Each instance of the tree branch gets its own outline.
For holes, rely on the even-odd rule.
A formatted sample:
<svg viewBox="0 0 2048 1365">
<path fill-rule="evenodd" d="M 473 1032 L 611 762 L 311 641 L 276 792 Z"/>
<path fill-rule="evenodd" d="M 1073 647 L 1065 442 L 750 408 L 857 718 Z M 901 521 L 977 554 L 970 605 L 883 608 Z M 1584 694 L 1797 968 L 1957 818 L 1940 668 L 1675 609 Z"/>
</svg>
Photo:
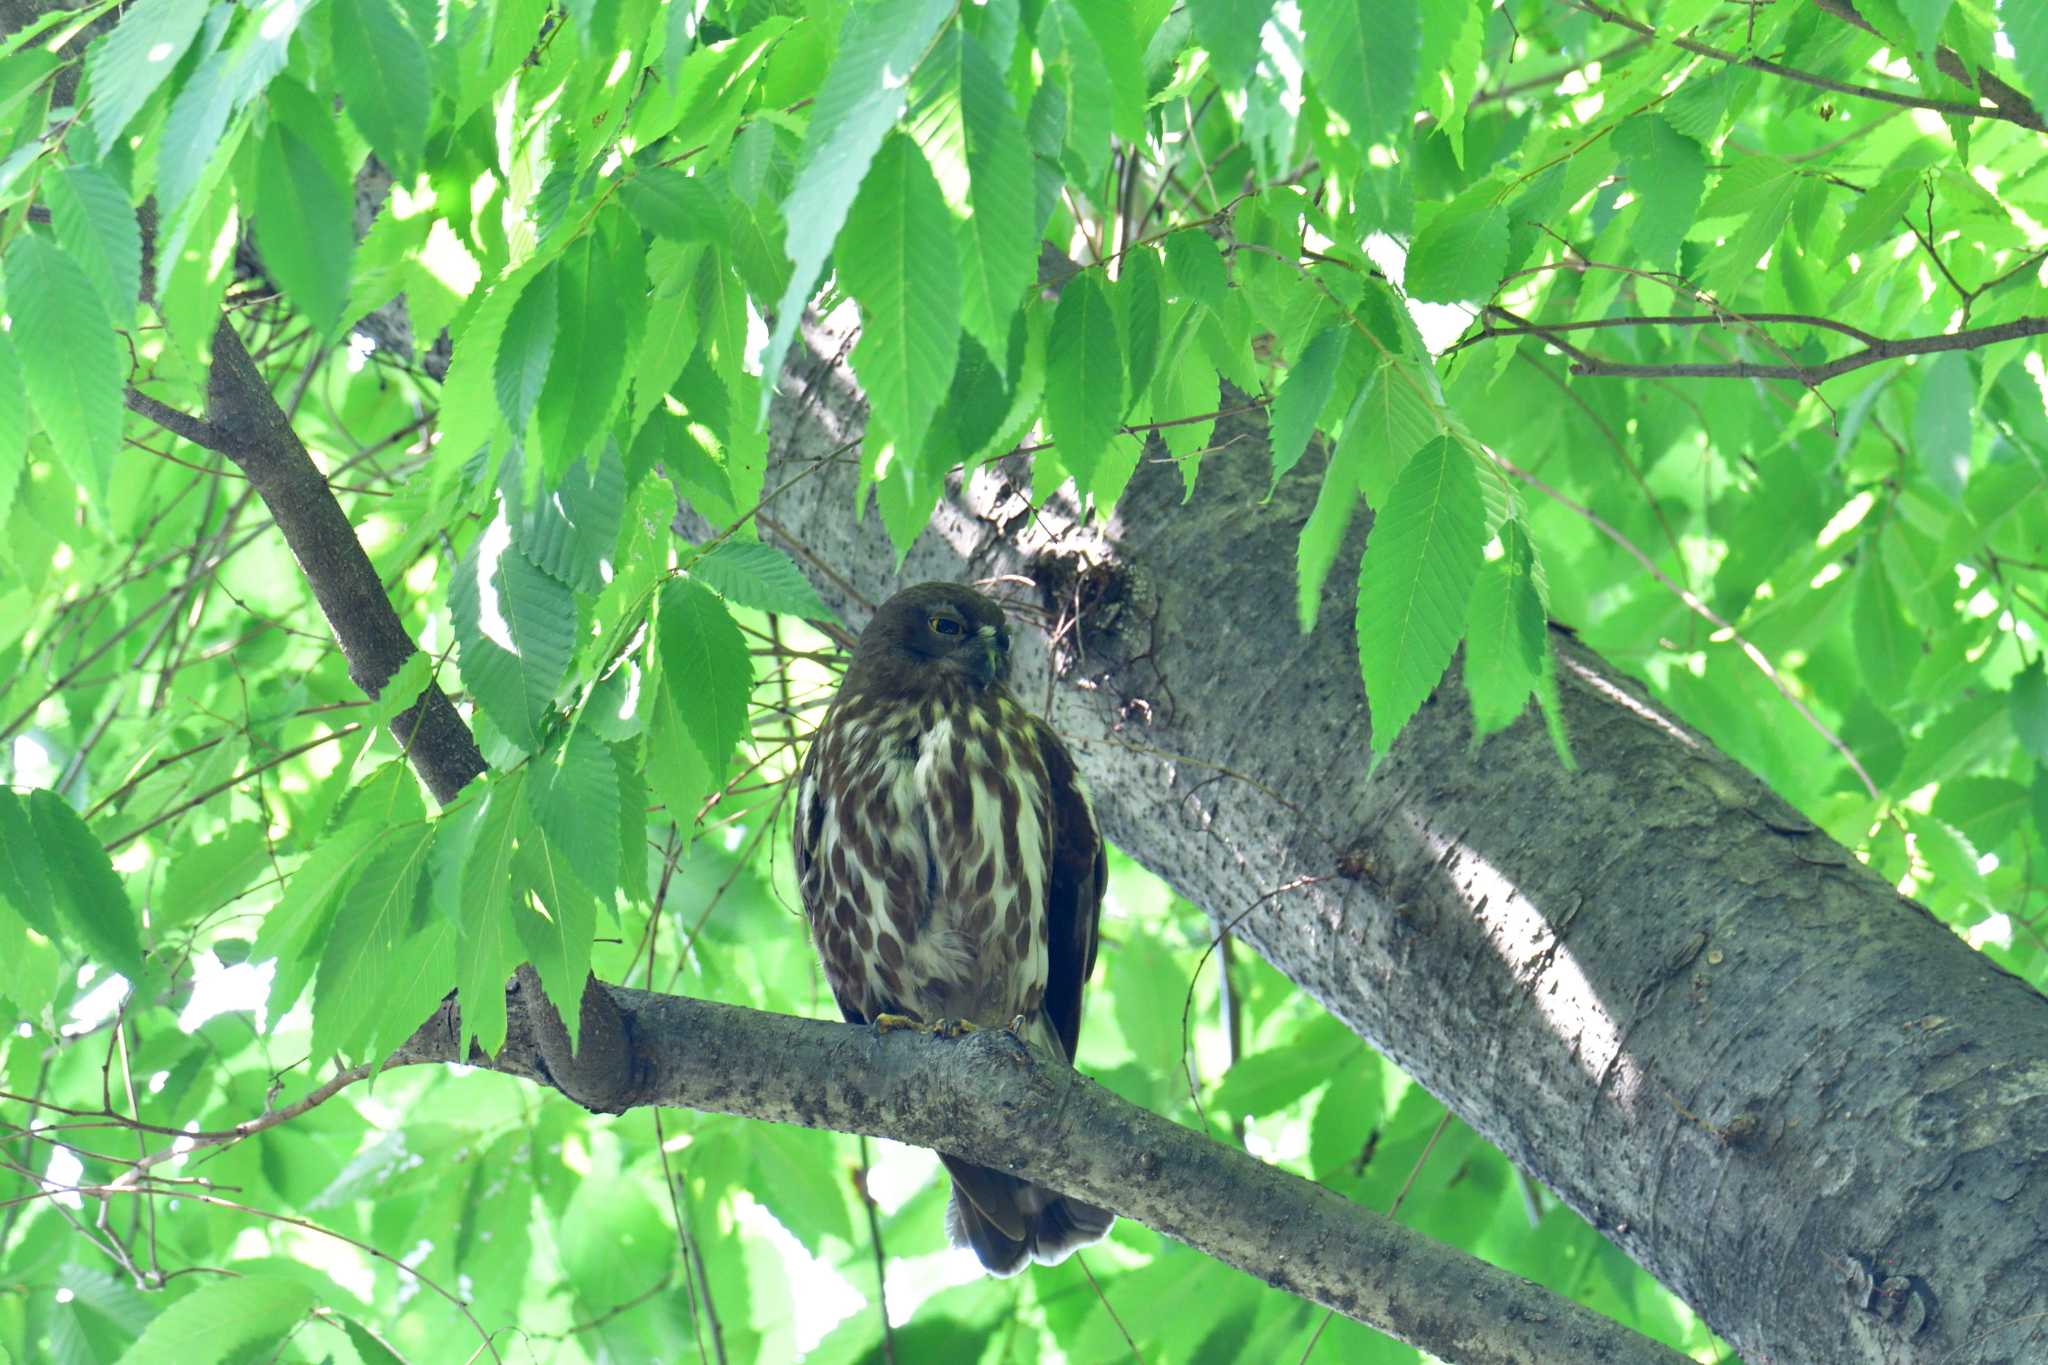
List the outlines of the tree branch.
<svg viewBox="0 0 2048 1365">
<path fill-rule="evenodd" d="M 2037 131 L 2048 131 L 2048 125 L 2031 109 L 2012 110 L 1997 104 L 1975 104 L 1928 98 L 1843 82 L 1758 57 L 1750 57 L 1690 38 L 1670 36 L 1659 32 L 1655 27 L 1591 0 L 1570 0 L 1575 7 L 1603 21 L 1653 39 L 1660 38 L 1685 51 L 1734 65 L 1743 66 L 1843 95 L 1963 117 L 1996 119 Z"/>
<path fill-rule="evenodd" d="M 1987 70 L 1972 71 L 1957 53 L 1945 46 L 1938 46 L 1933 55 L 1937 68 L 1961 84 L 1975 88 L 2002 111 L 2001 115 L 2008 121 L 2037 130 L 2046 127 L 2027 96 Z M 1848 0 L 1813 0 L 1817 8 L 1874 36 L 1885 37 L 1862 16 Z"/>
<path fill-rule="evenodd" d="M 606 985 L 631 1041 L 632 1104 L 688 1108 L 939 1147 L 1100 1203 L 1229 1264 L 1442 1357 L 1472 1365 L 1543 1360 L 1674 1362 L 1685 1358 L 1524 1279 L 1442 1245 L 1326 1189 L 1144 1110 L 1067 1067 L 1034 1055 L 1006 1031 L 986 1031 L 955 1041 L 903 1030 L 890 1033 Z M 542 1019 L 553 1016 L 539 991 L 523 984 L 507 992 L 508 1039 L 495 1058 L 457 1052 L 461 1029 L 453 999 L 393 1055 L 388 1065 L 461 1062 L 536 1081 L 549 1079 Z"/>
<path fill-rule="evenodd" d="M 1728 319 L 1705 316 L 1636 317 L 1548 324 L 1532 322 L 1500 308 L 1489 308 L 1489 312 L 1509 319 L 1512 325 L 1503 329 L 1486 320 L 1474 340 L 1490 336 L 1534 335 L 1542 338 L 1571 358 L 1574 377 L 1785 379 L 1811 387 L 1874 363 L 1909 356 L 1977 348 L 2048 333 L 2048 317 L 2029 316 L 1994 325 L 1929 336 L 1892 339 L 1869 337 L 1865 347 L 1817 365 L 1747 362 L 1650 364 L 1609 361 L 1562 340 L 1558 333 L 1576 329 L 1638 325 L 1703 325 L 1732 322 Z M 1854 335 L 1869 336 L 1852 328 L 1818 318 L 1795 315 L 1744 315 L 1740 323 L 1777 322 L 1826 328 Z"/>
</svg>

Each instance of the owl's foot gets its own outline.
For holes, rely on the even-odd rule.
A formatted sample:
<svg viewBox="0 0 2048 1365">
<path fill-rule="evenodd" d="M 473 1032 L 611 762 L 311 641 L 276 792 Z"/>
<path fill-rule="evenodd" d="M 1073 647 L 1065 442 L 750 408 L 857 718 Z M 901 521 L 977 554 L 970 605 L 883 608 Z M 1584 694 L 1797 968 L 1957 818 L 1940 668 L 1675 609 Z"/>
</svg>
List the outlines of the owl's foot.
<svg viewBox="0 0 2048 1365">
<path fill-rule="evenodd" d="M 942 1018 L 932 1026 L 932 1032 L 941 1038 L 956 1039 L 978 1031 L 980 1027 L 965 1019 L 950 1019 Z"/>
<path fill-rule="evenodd" d="M 885 1012 L 877 1014 L 871 1022 L 876 1034 L 884 1034 L 895 1030 L 932 1031 L 930 1027 L 918 1020 L 906 1015 Z"/>
<path fill-rule="evenodd" d="M 1024 1038 L 1027 1021 L 1023 1014 L 1014 1016 L 1006 1031 L 1021 1042 Z"/>
</svg>

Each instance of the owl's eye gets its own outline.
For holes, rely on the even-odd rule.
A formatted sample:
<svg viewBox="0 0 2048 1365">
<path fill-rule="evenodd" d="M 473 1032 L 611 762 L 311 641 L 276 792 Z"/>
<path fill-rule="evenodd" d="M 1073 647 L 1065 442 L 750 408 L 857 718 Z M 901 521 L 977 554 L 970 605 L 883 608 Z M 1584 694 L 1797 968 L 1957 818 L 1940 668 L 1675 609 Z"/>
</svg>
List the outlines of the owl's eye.
<svg viewBox="0 0 2048 1365">
<path fill-rule="evenodd" d="M 950 616 L 934 615 L 929 620 L 929 625 L 935 633 L 945 636 L 959 636 L 963 631 L 963 626 L 958 620 Z"/>
</svg>

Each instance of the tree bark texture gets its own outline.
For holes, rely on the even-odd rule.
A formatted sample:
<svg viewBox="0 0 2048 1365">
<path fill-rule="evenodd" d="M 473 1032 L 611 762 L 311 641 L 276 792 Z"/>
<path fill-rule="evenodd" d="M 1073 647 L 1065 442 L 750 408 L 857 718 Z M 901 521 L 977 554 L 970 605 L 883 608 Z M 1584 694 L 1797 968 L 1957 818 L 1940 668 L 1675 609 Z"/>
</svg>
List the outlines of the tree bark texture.
<svg viewBox="0 0 2048 1365">
<path fill-rule="evenodd" d="M 632 1082 L 608 1097 L 616 1109 L 656 1103 L 932 1145 L 1037 1179 L 1131 1217 L 1280 1287 L 1372 1324 L 1459 1365 L 1679 1365 L 1683 1357 L 1535 1284 L 1435 1242 L 1323 1188 L 1132 1104 L 1059 1062 L 1030 1053 L 1013 1035 L 992 1029 L 959 1040 L 816 1021 L 613 986 L 594 988 L 629 1040 L 616 1070 Z M 495 1058 L 458 1052 L 461 1030 L 452 999 L 387 1064 L 466 1062 L 538 1081 L 554 1079 L 549 1032 L 561 1029 L 530 970 L 508 996 L 508 1037 Z"/>
<path fill-rule="evenodd" d="M 828 456 L 861 430 L 862 402 L 844 362 L 850 328 L 835 314 L 792 355 L 776 410 L 769 488 L 818 465 L 764 514 L 850 624 L 905 582 L 991 580 L 997 594 L 1047 605 L 1061 632 L 1050 685 L 1043 635 L 1020 633 L 1017 687 L 1071 740 L 1111 838 L 1245 940 L 1696 1307 L 1751 1363 L 2048 1361 L 2048 1000 L 1992 965 L 1599 657 L 1557 633 L 1563 710 L 1579 770 L 1566 771 L 1534 713 L 1475 750 L 1457 666 L 1374 772 L 1354 641 L 1351 577 L 1365 534 L 1355 526 L 1311 636 L 1295 626 L 1295 543 L 1321 474 L 1312 456 L 1263 504 L 1271 461 L 1258 413 L 1222 421 L 1189 501 L 1170 460 L 1143 462 L 1108 525 L 1078 526 L 1057 508 L 1029 506 L 1017 467 L 980 470 L 947 500 L 898 572 L 874 512 L 852 524 L 854 465 Z"/>
</svg>

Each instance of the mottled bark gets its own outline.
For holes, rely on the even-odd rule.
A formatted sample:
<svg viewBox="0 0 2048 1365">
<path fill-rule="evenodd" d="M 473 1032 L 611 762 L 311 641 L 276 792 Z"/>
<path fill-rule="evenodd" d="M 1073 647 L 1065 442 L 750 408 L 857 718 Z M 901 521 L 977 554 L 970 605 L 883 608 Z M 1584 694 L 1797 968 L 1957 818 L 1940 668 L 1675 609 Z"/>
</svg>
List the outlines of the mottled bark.
<svg viewBox="0 0 2048 1365">
<path fill-rule="evenodd" d="M 765 515 L 852 624 L 900 584 L 926 578 L 993 580 L 999 593 L 1053 610 L 1064 633 L 1056 684 L 1047 685 L 1044 637 L 1019 643 L 1020 694 L 1051 699 L 1051 717 L 1075 748 L 1108 835 L 1238 934 L 1701 1311 L 1755 1365 L 1771 1362 L 2011 1362 L 2048 1360 L 2048 1000 L 1989 963 L 1602 660 L 1558 634 L 1564 716 L 1580 770 L 1565 771 L 1533 714 L 1475 750 L 1457 669 L 1372 773 L 1348 578 L 1364 537 L 1356 527 L 1323 606 L 1323 628 L 1304 639 L 1294 625 L 1294 545 L 1321 470 L 1313 456 L 1262 506 L 1270 459 L 1254 413 L 1222 424 L 1188 503 L 1173 463 L 1144 463 L 1109 526 L 1075 527 L 1053 507 L 1032 511 L 1004 471 L 982 471 L 945 503 L 898 573 L 876 517 L 850 524 L 851 468 L 829 464 L 775 500 Z M 777 412 L 772 489 L 858 433 L 862 414 L 836 317 L 792 360 Z"/>
</svg>

